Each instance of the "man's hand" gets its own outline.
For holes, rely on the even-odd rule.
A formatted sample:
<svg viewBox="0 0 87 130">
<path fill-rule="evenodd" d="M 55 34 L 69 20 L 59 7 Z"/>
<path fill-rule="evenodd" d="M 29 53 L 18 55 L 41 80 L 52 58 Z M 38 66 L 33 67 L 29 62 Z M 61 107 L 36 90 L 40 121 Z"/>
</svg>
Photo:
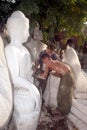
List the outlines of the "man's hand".
<svg viewBox="0 0 87 130">
<path fill-rule="evenodd" d="M 44 77 L 44 73 L 40 73 L 42 74 L 38 74 L 37 78 L 43 79 L 47 79 Z"/>
<path fill-rule="evenodd" d="M 53 76 L 61 78 L 61 75 L 53 71 L 52 71 L 49 73 L 53 75 Z"/>
</svg>

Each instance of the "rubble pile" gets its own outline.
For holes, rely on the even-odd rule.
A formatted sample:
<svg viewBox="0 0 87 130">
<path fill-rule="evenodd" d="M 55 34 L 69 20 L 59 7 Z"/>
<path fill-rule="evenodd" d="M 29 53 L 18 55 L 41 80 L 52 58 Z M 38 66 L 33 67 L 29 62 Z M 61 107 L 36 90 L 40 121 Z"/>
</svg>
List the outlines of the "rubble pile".
<svg viewBox="0 0 87 130">
<path fill-rule="evenodd" d="M 41 112 L 41 116 L 40 117 L 38 126 L 37 130 L 69 130 L 67 125 L 67 121 L 65 115 L 64 117 L 58 109 L 55 109 L 51 107 L 47 107 L 43 106 Z"/>
</svg>

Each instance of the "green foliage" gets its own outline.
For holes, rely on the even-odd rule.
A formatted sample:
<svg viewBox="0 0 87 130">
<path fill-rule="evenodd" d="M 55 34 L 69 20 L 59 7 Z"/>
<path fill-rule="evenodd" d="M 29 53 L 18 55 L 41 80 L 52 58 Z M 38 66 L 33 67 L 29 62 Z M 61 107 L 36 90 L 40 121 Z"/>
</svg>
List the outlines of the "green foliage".
<svg viewBox="0 0 87 130">
<path fill-rule="evenodd" d="M 50 0 L 26 0 L 22 1 L 22 2 L 20 6 L 20 8 L 31 20 L 32 21 L 39 21 L 40 24 L 43 30 L 47 30 L 48 27 L 49 31 L 52 29 L 50 29 L 53 25 L 53 27 L 59 29 L 57 30 L 61 30 L 66 29 L 67 33 L 71 33 L 69 34 L 75 33 L 79 33 L 81 29 L 81 28 L 84 18 L 87 14 L 87 1 L 85 0 L 52 0 L 54 1 Z"/>
<path fill-rule="evenodd" d="M 81 29 L 83 22 L 87 20 L 87 0 L 15 0 L 15 3 L 17 3 L 17 1 L 21 1 L 19 6 L 17 8 L 25 13 L 26 16 L 30 18 L 31 23 L 30 23 L 32 27 L 31 28 L 33 29 L 35 25 L 36 20 L 37 21 L 39 22 L 44 35 L 46 38 L 44 39 L 48 39 L 54 35 L 54 31 L 56 28 L 59 32 L 60 31 L 66 30 L 66 32 L 68 36 L 73 34 L 77 34 L 81 35 Z M 11 8 L 8 3 L 7 4 L 1 5 L 0 6 L 0 10 L 2 10 L 6 12 L 9 7 L 9 10 L 13 8 Z M 8 0 L 11 2 L 14 0 Z M 5 1 L 7 0 L 2 0 Z"/>
<path fill-rule="evenodd" d="M 0 27 L 2 23 L 3 25 L 9 16 L 15 9 L 19 4 L 21 0 L 1 0 L 0 3 Z"/>
<path fill-rule="evenodd" d="M 26 15 L 31 16 L 33 13 L 35 15 L 39 13 L 39 8 L 36 2 L 34 1 L 36 0 L 23 0 L 20 5 L 20 8 Z"/>
</svg>

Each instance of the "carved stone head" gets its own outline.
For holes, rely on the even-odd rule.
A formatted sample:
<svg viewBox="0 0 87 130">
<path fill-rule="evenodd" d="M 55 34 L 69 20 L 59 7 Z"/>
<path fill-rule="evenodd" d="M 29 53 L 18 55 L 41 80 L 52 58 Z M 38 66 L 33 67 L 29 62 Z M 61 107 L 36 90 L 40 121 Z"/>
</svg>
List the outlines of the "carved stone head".
<svg viewBox="0 0 87 130">
<path fill-rule="evenodd" d="M 8 33 L 11 39 L 11 44 L 12 42 L 15 43 L 13 42 L 18 41 L 22 43 L 26 42 L 29 36 L 29 19 L 25 17 L 25 15 L 20 11 L 15 11 L 10 17 L 7 21 L 7 27 Z"/>
</svg>

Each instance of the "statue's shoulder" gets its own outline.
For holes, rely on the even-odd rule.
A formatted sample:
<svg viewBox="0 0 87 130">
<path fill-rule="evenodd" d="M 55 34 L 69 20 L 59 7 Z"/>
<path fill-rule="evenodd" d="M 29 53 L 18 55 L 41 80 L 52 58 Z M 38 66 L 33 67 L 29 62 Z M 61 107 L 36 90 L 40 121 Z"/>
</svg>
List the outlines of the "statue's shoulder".
<svg viewBox="0 0 87 130">
<path fill-rule="evenodd" d="M 71 47 L 68 47 L 67 50 L 68 52 L 72 52 L 75 53 L 75 49 Z"/>
<path fill-rule="evenodd" d="M 72 47 L 68 47 L 66 50 L 66 54 L 69 55 L 75 55 L 75 51 Z"/>
<path fill-rule="evenodd" d="M 8 44 L 5 48 L 5 52 L 10 52 L 8 53 L 13 52 L 13 53 L 19 51 L 19 48 L 17 46 L 9 44 L 9 46 Z"/>
</svg>

